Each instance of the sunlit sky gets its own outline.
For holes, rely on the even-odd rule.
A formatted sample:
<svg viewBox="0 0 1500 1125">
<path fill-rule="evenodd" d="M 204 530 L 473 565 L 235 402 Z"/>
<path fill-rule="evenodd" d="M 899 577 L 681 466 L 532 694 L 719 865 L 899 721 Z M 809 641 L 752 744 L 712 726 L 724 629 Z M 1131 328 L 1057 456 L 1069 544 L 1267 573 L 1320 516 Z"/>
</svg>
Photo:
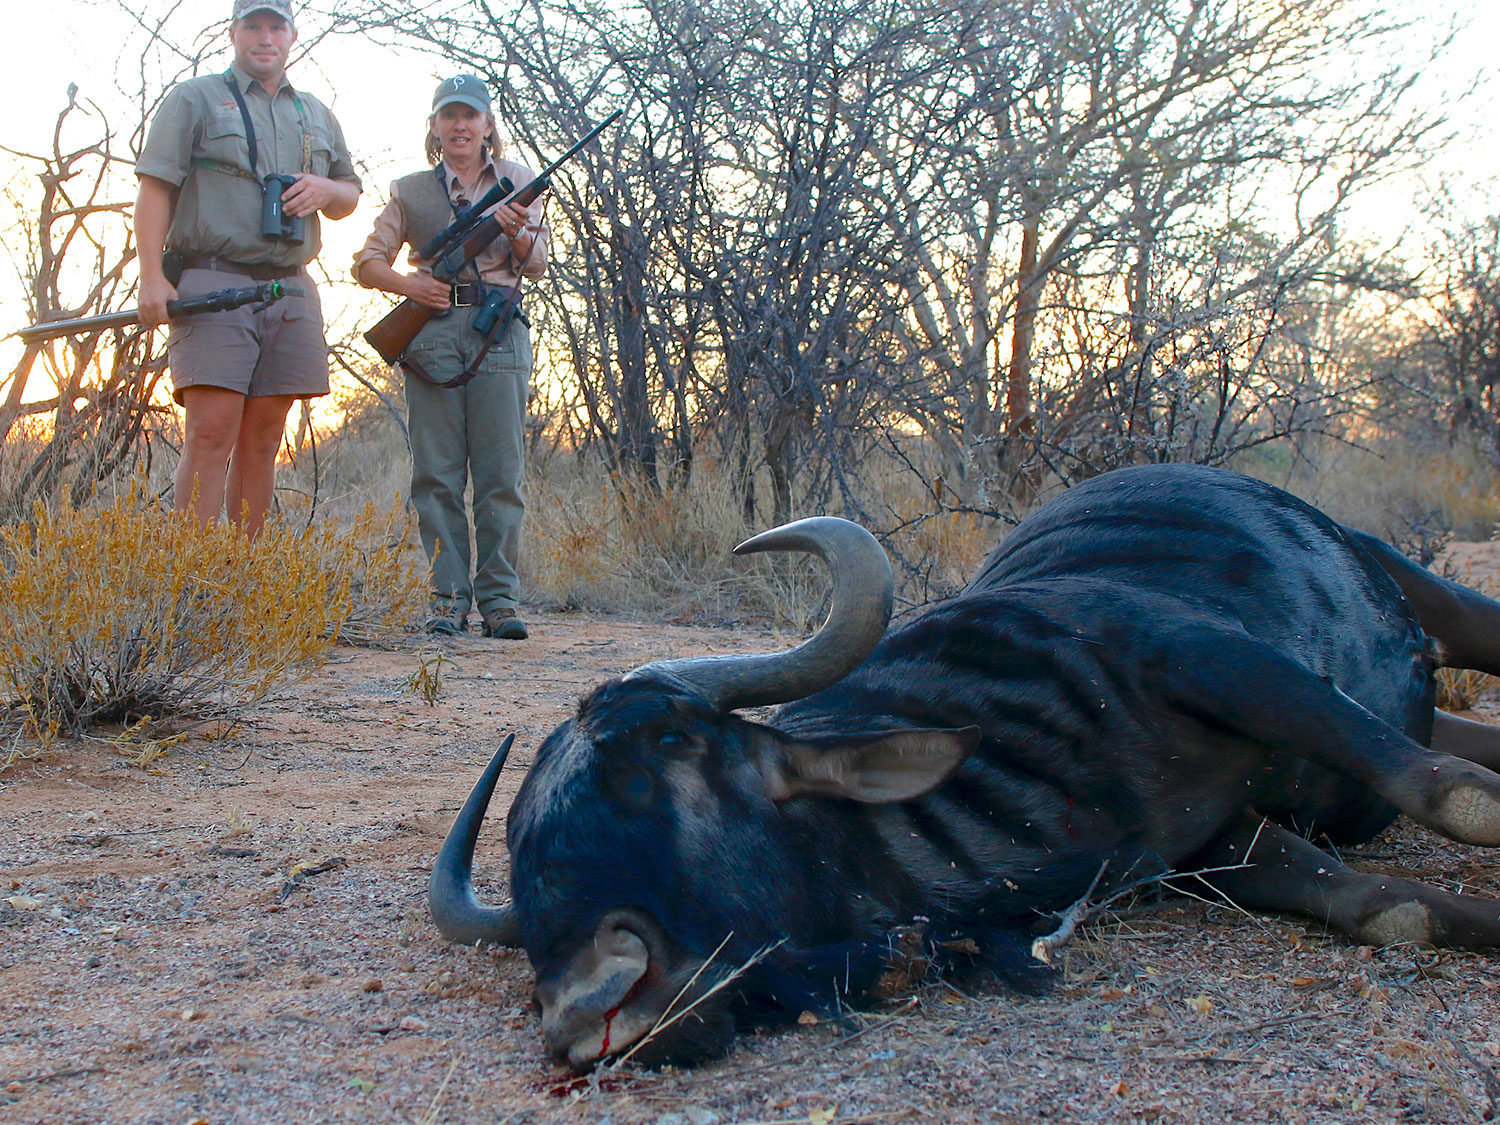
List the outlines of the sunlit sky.
<svg viewBox="0 0 1500 1125">
<path fill-rule="evenodd" d="M 122 9 L 126 2 L 149 17 L 168 9 L 167 0 L 52 0 L 45 4 L 6 0 L 6 30 L 21 47 L 0 72 L 0 147 L 27 152 L 48 151 L 55 119 L 71 82 L 79 85 L 81 97 L 109 109 L 118 132 L 129 133 L 117 88 L 134 86 L 143 35 Z M 342 37 L 324 43 L 291 70 L 293 82 L 327 101 L 341 121 L 352 150 L 365 173 L 366 191 L 354 216 L 325 226 L 323 263 L 330 273 L 346 277 L 348 263 L 368 232 L 391 178 L 422 165 L 420 143 L 433 86 L 451 70 L 433 55 Z M 1381 242 L 1393 246 L 1396 232 L 1409 225 L 1414 203 L 1441 179 L 1461 182 L 1464 204 L 1476 215 L 1500 208 L 1493 195 L 1500 172 L 1500 143 L 1492 126 L 1500 112 L 1500 92 L 1490 88 L 1452 111 L 1461 136 L 1416 175 L 1389 182 L 1370 194 L 1350 222 Z M 1431 104 L 1451 104 L 1454 93 L 1493 72 L 1492 59 L 1500 40 L 1500 0 L 1422 0 L 1420 35 L 1412 36 L 1413 52 L 1456 19 L 1469 23 L 1441 65 L 1426 71 L 1419 94 Z M 25 321 L 25 308 L 14 262 L 0 262 L 0 336 Z M 227 17 L 231 0 L 181 0 L 172 25 L 187 32 Z M 368 297 L 351 288 L 343 294 L 326 294 L 331 333 L 367 318 Z M 21 183 L 16 160 L 0 151 L 0 187 Z M 5 370 L 16 341 L 0 340 L 0 364 Z M 1390 7 L 1401 19 L 1411 19 L 1414 5 L 1392 1 Z M 304 37 L 316 29 L 310 17 L 300 26 Z M 536 154 L 522 152 L 519 157 L 536 167 Z M 217 65 L 228 63 L 227 40 Z"/>
</svg>

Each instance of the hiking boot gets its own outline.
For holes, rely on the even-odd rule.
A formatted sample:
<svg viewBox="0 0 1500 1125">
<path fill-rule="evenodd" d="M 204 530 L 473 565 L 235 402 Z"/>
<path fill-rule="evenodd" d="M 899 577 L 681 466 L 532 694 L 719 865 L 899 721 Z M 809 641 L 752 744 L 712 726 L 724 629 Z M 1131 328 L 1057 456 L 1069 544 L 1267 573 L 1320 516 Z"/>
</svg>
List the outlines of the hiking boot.
<svg viewBox="0 0 1500 1125">
<path fill-rule="evenodd" d="M 527 628 L 514 609 L 505 609 L 487 611 L 482 614 L 483 621 L 482 632 L 484 637 L 512 640 L 526 639 L 528 635 Z"/>
<path fill-rule="evenodd" d="M 444 636 L 458 636 L 467 633 L 467 611 L 460 612 L 455 610 L 446 615 L 436 614 L 428 618 L 423 629 L 426 633 Z"/>
</svg>

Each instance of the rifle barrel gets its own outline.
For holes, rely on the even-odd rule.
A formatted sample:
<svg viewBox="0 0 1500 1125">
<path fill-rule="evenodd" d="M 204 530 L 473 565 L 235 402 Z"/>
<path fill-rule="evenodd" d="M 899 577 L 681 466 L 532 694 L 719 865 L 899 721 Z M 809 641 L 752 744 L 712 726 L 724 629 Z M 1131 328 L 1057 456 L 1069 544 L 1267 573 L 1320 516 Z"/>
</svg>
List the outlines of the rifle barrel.
<svg viewBox="0 0 1500 1125">
<path fill-rule="evenodd" d="M 617 109 L 611 113 L 597 125 L 590 130 L 562 155 L 545 168 L 535 179 L 539 180 L 545 180 L 605 129 L 622 115 L 623 111 Z"/>
<path fill-rule="evenodd" d="M 167 303 L 168 320 L 173 320 L 206 312 L 225 311 L 258 301 L 268 304 L 286 296 L 301 296 L 301 291 L 287 288 L 277 281 L 254 286 L 214 291 L 194 297 L 175 299 Z M 18 330 L 16 334 L 27 345 L 60 337 L 134 326 L 138 324 L 138 309 L 128 309 L 113 313 L 34 324 Z"/>
<path fill-rule="evenodd" d="M 16 334 L 26 345 L 60 337 L 129 326 L 138 322 L 138 310 L 130 309 L 118 312 L 74 319 L 36 324 L 22 328 Z"/>
</svg>

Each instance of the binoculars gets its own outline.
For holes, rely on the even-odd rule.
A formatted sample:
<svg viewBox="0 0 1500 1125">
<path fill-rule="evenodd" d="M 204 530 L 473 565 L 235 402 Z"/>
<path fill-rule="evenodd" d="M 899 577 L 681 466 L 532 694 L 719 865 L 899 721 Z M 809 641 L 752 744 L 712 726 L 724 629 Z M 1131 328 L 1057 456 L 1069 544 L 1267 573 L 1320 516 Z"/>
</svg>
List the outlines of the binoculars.
<svg viewBox="0 0 1500 1125">
<path fill-rule="evenodd" d="M 471 324 L 472 329 L 482 335 L 488 336 L 494 327 L 501 313 L 506 310 L 508 304 L 513 304 L 509 290 L 501 288 L 491 288 L 486 294 L 483 302 L 474 314 Z"/>
<path fill-rule="evenodd" d="M 282 194 L 297 181 L 293 175 L 271 173 L 264 176 L 262 184 L 261 237 L 267 241 L 279 241 L 291 245 L 301 245 L 304 241 L 304 221 L 302 217 L 289 215 L 284 212 L 282 204 Z"/>
</svg>

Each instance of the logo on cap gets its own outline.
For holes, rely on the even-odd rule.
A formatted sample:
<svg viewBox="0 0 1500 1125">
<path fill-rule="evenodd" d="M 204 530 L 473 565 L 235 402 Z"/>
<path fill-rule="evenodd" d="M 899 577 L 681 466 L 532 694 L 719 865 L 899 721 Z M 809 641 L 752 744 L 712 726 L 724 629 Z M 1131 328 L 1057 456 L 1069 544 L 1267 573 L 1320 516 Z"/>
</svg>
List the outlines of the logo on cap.
<svg viewBox="0 0 1500 1125">
<path fill-rule="evenodd" d="M 450 103 L 459 103 L 467 105 L 480 112 L 489 112 L 491 100 L 489 93 L 482 80 L 473 75 L 461 74 L 445 80 L 438 86 L 433 99 L 432 107 L 435 111 Z"/>
</svg>

